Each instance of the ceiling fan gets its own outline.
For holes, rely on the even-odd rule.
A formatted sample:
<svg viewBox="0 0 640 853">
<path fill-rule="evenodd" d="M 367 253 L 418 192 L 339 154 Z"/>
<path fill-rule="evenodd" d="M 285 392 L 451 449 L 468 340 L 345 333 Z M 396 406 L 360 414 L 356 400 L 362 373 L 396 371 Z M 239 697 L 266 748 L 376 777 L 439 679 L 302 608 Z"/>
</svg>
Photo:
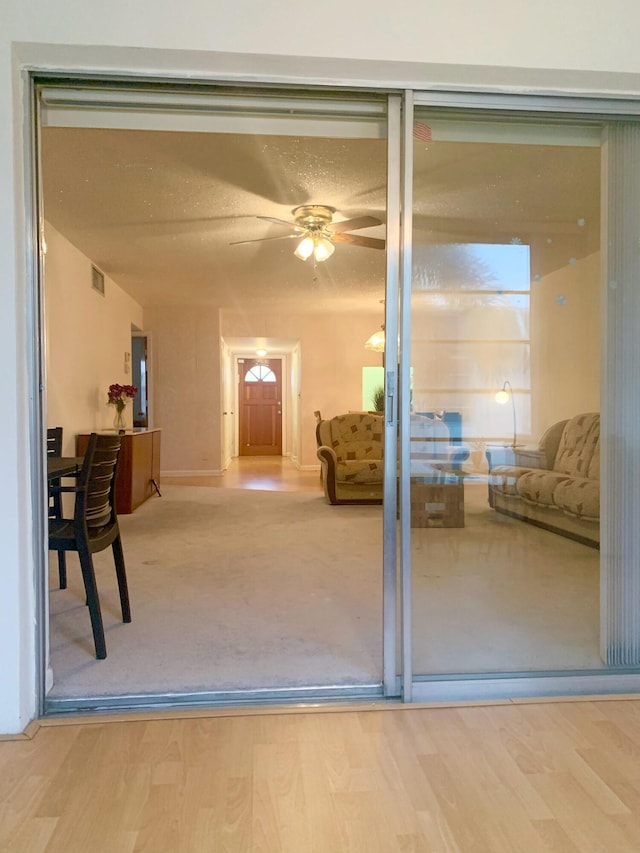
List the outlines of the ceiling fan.
<svg viewBox="0 0 640 853">
<path fill-rule="evenodd" d="M 343 243 L 368 248 L 385 249 L 385 240 L 345 232 L 371 227 L 382 224 L 378 218 L 366 215 L 336 222 L 331 221 L 336 208 L 325 205 L 314 204 L 297 206 L 292 211 L 294 222 L 267 216 L 258 216 L 259 219 L 281 225 L 293 230 L 293 233 L 251 240 L 235 241 L 229 245 L 234 245 L 271 240 L 298 238 L 299 242 L 294 252 L 295 256 L 304 261 L 313 256 L 318 263 L 327 259 L 334 253 L 336 243 Z"/>
</svg>

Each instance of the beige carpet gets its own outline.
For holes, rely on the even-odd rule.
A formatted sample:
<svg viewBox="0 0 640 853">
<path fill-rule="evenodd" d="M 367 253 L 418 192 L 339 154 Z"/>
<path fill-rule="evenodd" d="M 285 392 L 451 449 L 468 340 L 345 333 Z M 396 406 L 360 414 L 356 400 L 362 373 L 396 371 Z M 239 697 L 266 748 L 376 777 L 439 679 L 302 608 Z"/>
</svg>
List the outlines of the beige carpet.
<svg viewBox="0 0 640 853">
<path fill-rule="evenodd" d="M 131 595 L 133 623 L 121 624 L 111 551 L 95 556 L 109 653 L 106 661 L 96 661 L 76 556 L 69 555 L 69 590 L 57 590 L 55 554 L 51 561 L 51 657 L 55 681 L 51 698 L 263 688 L 370 684 L 380 682 L 382 666 L 381 579 L 382 508 L 373 506 L 329 507 L 320 494 L 166 485 L 162 498 L 154 498 L 121 521 Z M 486 504 L 486 484 L 469 481 L 465 487 L 466 524 L 463 529 L 413 530 L 414 666 L 416 674 L 587 668 L 598 667 L 598 552 L 537 528 L 496 515 Z"/>
<path fill-rule="evenodd" d="M 381 678 L 381 568 L 382 514 L 380 506 L 329 507 L 320 493 L 297 493 L 165 485 L 162 498 L 152 498 L 133 513 L 120 519 L 130 589 L 132 624 L 120 622 L 118 596 L 110 549 L 95 557 L 105 626 L 108 658 L 96 662 L 76 554 L 69 556 L 69 589 L 57 590 L 55 554 L 50 562 L 51 659 L 55 682 L 51 697 L 161 692 L 377 683 Z"/>
</svg>

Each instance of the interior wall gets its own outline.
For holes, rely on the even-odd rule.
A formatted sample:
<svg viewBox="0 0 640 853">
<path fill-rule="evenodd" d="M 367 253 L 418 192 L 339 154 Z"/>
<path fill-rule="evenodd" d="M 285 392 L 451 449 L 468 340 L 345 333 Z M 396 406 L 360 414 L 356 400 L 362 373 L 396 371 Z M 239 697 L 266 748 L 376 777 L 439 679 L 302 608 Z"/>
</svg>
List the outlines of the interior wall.
<svg viewBox="0 0 640 853">
<path fill-rule="evenodd" d="M 227 343 L 221 340 L 221 381 L 223 410 L 222 415 L 222 467 L 227 468 L 234 453 L 235 445 L 235 429 L 233 381 L 234 373 L 234 365 L 231 351 Z"/>
<path fill-rule="evenodd" d="M 640 72 L 636 40 L 640 11 L 633 0 L 611 0 L 607 5 L 585 5 L 584 0 L 563 0 L 562 5 L 546 0 L 533 4 L 508 5 L 502 0 L 459 0 L 454 4 L 428 4 L 413 2 L 403 5 L 401 14 L 391 12 L 385 0 L 359 0 L 347 6 L 339 0 L 325 0 L 322 9 L 324 20 L 341 23 L 332 27 L 310 26 L 295 0 L 281 0 L 276 4 L 239 0 L 231 6 L 212 7 L 206 0 L 190 0 L 187 14 L 176 14 L 178 8 L 169 0 L 131 4 L 123 0 L 115 0 L 106 7 L 94 6 L 91 15 L 84 15 L 85 5 L 77 0 L 65 0 L 63 15 L 59 5 L 40 1 L 3 0 L 0 30 L 5 48 L 13 42 L 91 46 L 85 61 L 95 61 L 96 46 L 133 46 L 137 49 L 170 47 L 182 51 L 225 51 L 246 55 L 255 71 L 255 54 L 268 52 L 275 57 L 289 56 L 296 59 L 291 73 L 302 73 L 301 57 L 330 57 L 372 60 L 372 64 L 391 61 L 442 63 L 451 66 L 485 65 L 485 78 L 491 79 L 493 67 L 549 69 L 562 81 L 562 69 Z M 207 56 L 200 56 L 198 64 L 207 68 Z M 341 62 L 343 76 L 350 70 Z M 236 68 L 243 60 L 237 56 Z"/>
<path fill-rule="evenodd" d="M 601 269 L 601 252 L 595 252 L 573 264 L 568 264 L 533 283 L 531 293 L 531 366 L 532 388 L 532 437 L 536 441 L 549 426 L 558 421 L 580 413 L 600 411 Z"/>
<path fill-rule="evenodd" d="M 328 20 L 340 20 L 340 27 L 311 27 L 292 0 L 270 5 L 249 0 L 214 8 L 204 0 L 190 1 L 188 14 L 176 14 L 175 4 L 141 1 L 134 5 L 121 0 L 90 10 L 76 0 L 67 0 L 64 8 L 41 0 L 5 0 L 0 6 L 0 159 L 0 281 L 3 309 L 0 319 L 0 380 L 4 395 L 3 444 L 7 452 L 1 462 L 0 514 L 7 534 L 3 538 L 3 595 L 0 599 L 0 732 L 18 732 L 36 714 L 34 669 L 35 559 L 32 533 L 31 448 L 29 400 L 34 388 L 34 367 L 29 364 L 32 341 L 30 290 L 31 255 L 29 161 L 25 140 L 30 100 L 25 84 L 28 68 L 61 70 L 69 73 L 166 74 L 185 78 L 290 80 L 342 84 L 346 81 L 495 90 L 501 88 L 524 92 L 594 92 L 640 99 L 640 54 L 636 46 L 640 7 L 634 0 L 619 0 L 587 7 L 582 0 L 505 7 L 504 0 L 433 5 L 415 2 L 389 26 L 389 5 L 381 0 L 349 5 L 332 0 L 322 10 Z"/>
<path fill-rule="evenodd" d="M 299 342 L 293 350 L 291 357 L 290 389 L 291 409 L 291 456 L 292 460 L 296 465 L 300 466 L 300 418 L 301 408 L 300 404 L 301 382 L 300 372 L 301 356 L 301 352 Z"/>
<path fill-rule="evenodd" d="M 174 305 L 145 308 L 145 329 L 154 335 L 154 423 L 163 429 L 161 459 L 161 472 L 179 474 L 198 473 L 218 474 L 223 468 L 221 375 L 222 371 L 220 311 L 216 306 L 194 306 Z"/>
<path fill-rule="evenodd" d="M 75 456 L 75 437 L 77 433 L 112 428 L 115 414 L 114 407 L 107 404 L 108 386 L 114 383 L 132 384 L 132 375 L 124 370 L 125 352 L 131 352 L 131 325 L 143 326 L 143 309 L 112 280 L 106 276 L 104 296 L 91 287 L 92 263 L 47 222 L 45 229 L 47 251 L 45 262 L 46 360 L 47 426 L 63 426 L 63 454 Z M 133 411 L 130 403 L 125 410 L 125 418 L 128 428 L 132 426 Z"/>
</svg>

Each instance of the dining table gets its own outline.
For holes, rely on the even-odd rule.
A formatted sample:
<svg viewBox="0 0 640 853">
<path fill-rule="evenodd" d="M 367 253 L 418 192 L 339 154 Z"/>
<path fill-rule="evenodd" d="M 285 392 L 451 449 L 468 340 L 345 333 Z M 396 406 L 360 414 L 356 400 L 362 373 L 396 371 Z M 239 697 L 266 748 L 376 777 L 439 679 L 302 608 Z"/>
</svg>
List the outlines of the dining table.
<svg viewBox="0 0 640 853">
<path fill-rule="evenodd" d="M 76 475 L 80 471 L 84 457 L 47 457 L 47 477 L 48 481 L 56 480 L 62 477 L 66 477 Z"/>
</svg>

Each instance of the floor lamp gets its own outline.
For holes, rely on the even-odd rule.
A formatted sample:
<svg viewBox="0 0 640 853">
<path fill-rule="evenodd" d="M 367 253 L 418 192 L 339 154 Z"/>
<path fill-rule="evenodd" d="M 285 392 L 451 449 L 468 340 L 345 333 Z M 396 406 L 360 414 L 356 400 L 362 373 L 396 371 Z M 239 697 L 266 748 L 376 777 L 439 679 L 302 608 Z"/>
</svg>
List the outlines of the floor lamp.
<svg viewBox="0 0 640 853">
<path fill-rule="evenodd" d="M 496 393 L 495 398 L 496 402 L 503 405 L 508 403 L 511 399 L 513 419 L 513 440 L 512 447 L 516 448 L 516 437 L 517 433 L 516 420 L 516 412 L 512 386 L 508 380 L 505 380 L 501 389 Z"/>
</svg>

